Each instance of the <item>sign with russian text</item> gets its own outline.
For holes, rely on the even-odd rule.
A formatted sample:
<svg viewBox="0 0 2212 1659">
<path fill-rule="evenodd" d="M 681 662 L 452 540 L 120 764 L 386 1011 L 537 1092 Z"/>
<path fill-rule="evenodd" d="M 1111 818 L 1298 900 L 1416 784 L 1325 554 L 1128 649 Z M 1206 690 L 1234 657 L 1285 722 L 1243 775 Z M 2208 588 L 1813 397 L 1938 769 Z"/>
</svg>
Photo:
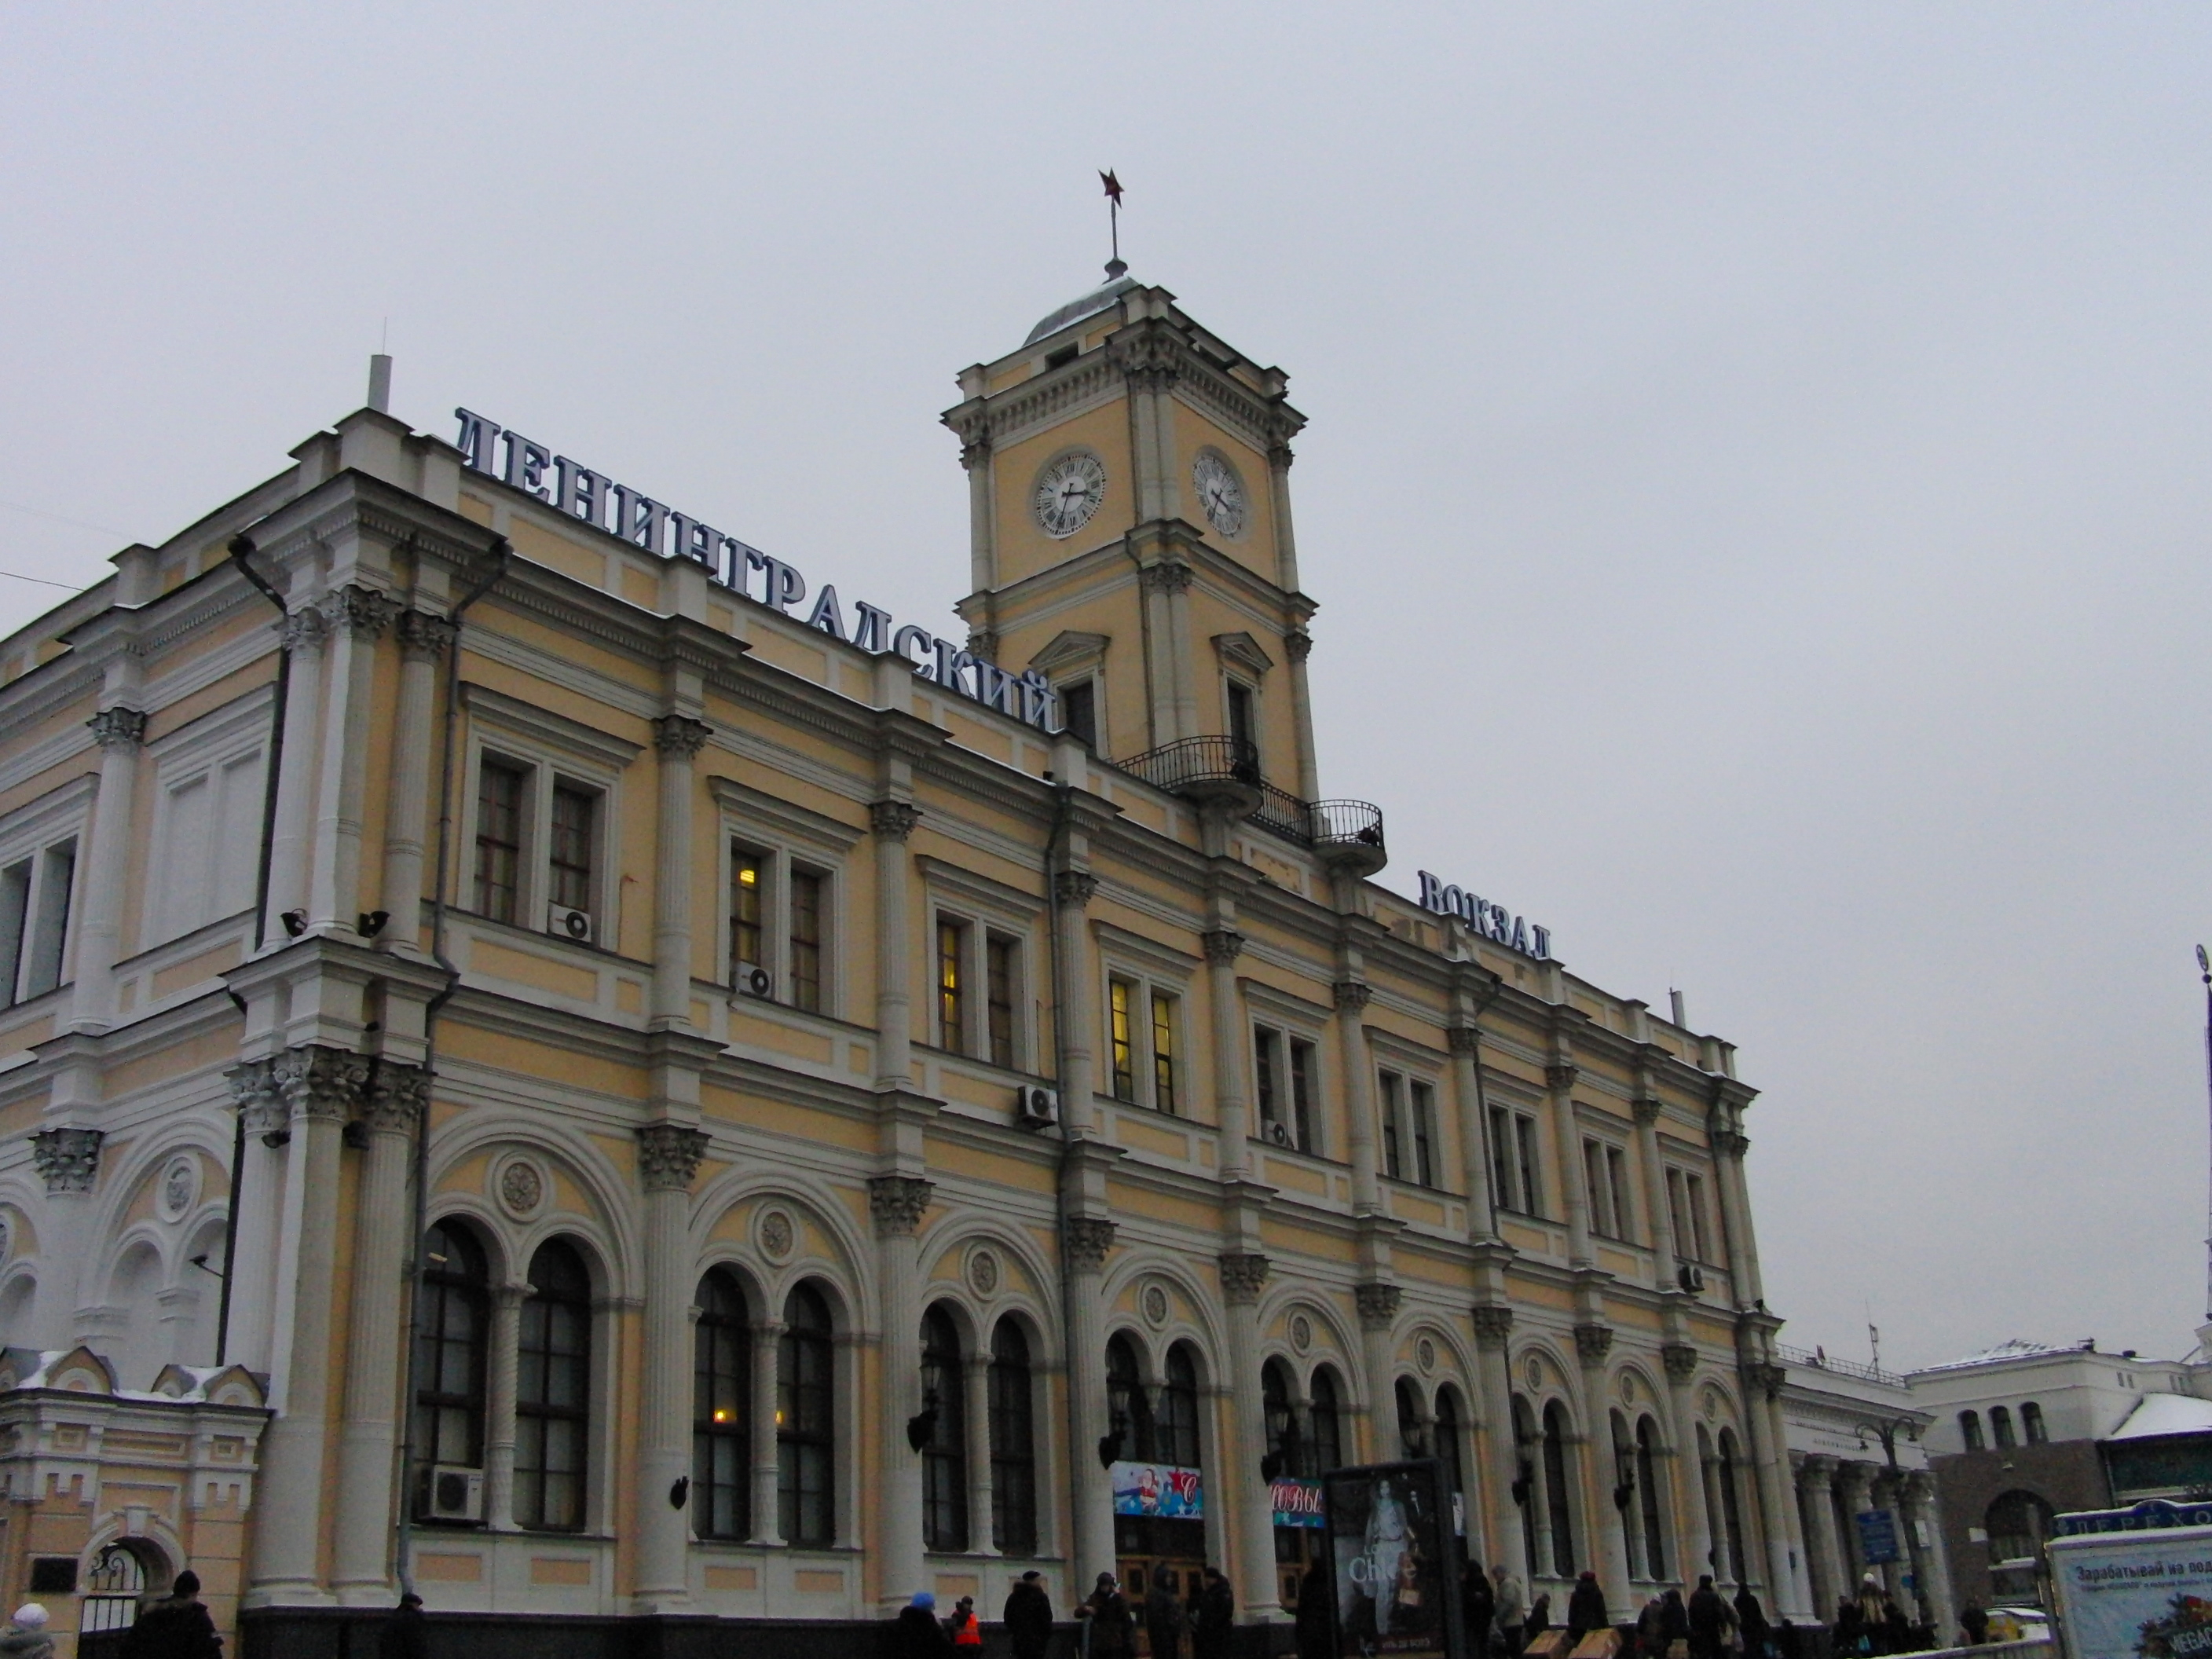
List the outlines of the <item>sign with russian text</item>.
<svg viewBox="0 0 2212 1659">
<path fill-rule="evenodd" d="M 1325 1526 L 1322 1486 L 1319 1481 L 1294 1477 L 1280 1477 L 1271 1483 L 1271 1502 L 1274 1526 L 1318 1528 Z"/>
<path fill-rule="evenodd" d="M 1895 1511 L 1878 1508 L 1856 1512 L 1856 1519 L 1860 1538 L 1862 1559 L 1868 1565 L 1882 1565 L 1898 1562 L 1901 1558 Z"/>
<path fill-rule="evenodd" d="M 2200 1527 L 2086 1534 L 2055 1539 L 2047 1546 L 2054 1595 L 2067 1650 L 2073 1659 L 2212 1659 L 2212 1528 Z"/>
<path fill-rule="evenodd" d="M 1478 936 L 1543 961 L 1552 957 L 1550 929 L 1528 922 L 1525 919 L 1458 884 L 1449 884 L 1428 871 L 1417 872 L 1419 905 L 1434 914 L 1457 918 Z"/>
<path fill-rule="evenodd" d="M 1459 1570 L 1443 1466 L 1432 1459 L 1337 1470 L 1322 1477 L 1330 1566 L 1334 1652 L 1341 1659 L 1465 1659 L 1465 1636 L 1458 1607 Z"/>
<path fill-rule="evenodd" d="M 2212 1503 L 2195 1502 L 2179 1504 L 2156 1498 L 2140 1503 L 2128 1509 L 2062 1513 L 2055 1517 L 2056 1534 L 2061 1537 L 2107 1533 L 2168 1529 L 2183 1527 L 2212 1527 Z"/>
<path fill-rule="evenodd" d="M 1202 1473 L 1198 1468 L 1120 1460 L 1109 1468 L 1115 1514 L 1121 1516 L 1197 1520 L 1203 1517 Z"/>
</svg>

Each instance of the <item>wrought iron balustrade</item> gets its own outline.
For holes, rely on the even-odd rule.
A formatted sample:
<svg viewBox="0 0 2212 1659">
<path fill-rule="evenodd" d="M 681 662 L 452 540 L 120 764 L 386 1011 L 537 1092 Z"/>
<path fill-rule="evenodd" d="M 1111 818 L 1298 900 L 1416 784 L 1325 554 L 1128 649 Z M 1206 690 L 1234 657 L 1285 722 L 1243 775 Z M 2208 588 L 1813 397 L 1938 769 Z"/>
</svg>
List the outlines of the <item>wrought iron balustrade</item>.
<svg viewBox="0 0 2212 1659">
<path fill-rule="evenodd" d="M 1346 799 L 1306 802 L 1267 781 L 1261 773 L 1255 745 L 1229 736 L 1203 736 L 1182 739 L 1114 763 L 1121 769 L 1169 793 L 1210 797 L 1240 787 L 1256 794 L 1256 803 L 1242 815 L 1254 825 L 1296 845 L 1379 870 L 1386 854 L 1382 810 L 1369 802 Z"/>
</svg>

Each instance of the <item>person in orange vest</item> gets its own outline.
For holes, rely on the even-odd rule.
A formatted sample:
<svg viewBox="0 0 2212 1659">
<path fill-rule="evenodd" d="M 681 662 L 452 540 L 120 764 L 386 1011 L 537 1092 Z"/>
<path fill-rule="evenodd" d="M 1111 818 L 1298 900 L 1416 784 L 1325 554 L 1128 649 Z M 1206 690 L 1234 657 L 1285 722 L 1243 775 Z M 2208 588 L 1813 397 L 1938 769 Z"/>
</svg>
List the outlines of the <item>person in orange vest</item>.
<svg viewBox="0 0 2212 1659">
<path fill-rule="evenodd" d="M 975 1612 L 973 1596 L 962 1596 L 957 1601 L 948 1627 L 955 1650 L 980 1650 L 983 1644 L 980 1622 Z"/>
</svg>

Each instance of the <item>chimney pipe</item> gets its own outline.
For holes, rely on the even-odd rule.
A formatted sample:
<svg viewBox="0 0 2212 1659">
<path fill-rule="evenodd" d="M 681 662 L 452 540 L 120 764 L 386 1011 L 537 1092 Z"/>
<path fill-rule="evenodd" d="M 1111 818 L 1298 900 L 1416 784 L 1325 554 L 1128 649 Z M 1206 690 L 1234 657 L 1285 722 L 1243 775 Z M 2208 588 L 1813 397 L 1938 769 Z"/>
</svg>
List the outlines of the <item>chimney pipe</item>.
<svg viewBox="0 0 2212 1659">
<path fill-rule="evenodd" d="M 380 413 L 389 413 L 392 358 L 386 353 L 372 354 L 370 361 L 367 407 Z"/>
</svg>

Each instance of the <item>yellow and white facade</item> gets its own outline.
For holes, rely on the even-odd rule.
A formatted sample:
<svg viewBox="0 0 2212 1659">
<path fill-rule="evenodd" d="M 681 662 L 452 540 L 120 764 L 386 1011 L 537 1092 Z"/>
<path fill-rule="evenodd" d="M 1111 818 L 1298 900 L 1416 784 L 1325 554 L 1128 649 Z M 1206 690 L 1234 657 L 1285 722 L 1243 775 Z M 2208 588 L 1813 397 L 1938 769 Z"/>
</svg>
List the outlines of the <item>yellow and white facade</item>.
<svg viewBox="0 0 2212 1659">
<path fill-rule="evenodd" d="M 1269 1478 L 1420 1450 L 1456 1471 L 1471 1547 L 1554 1590 L 1594 1567 L 1618 1616 L 1712 1564 L 1797 1619 L 1810 1614 L 1744 1171 L 1746 1107 L 1729 1048 L 1380 885 L 1382 814 L 1322 796 L 1306 685 L 1310 617 L 1292 536 L 1286 383 L 1205 331 L 1164 290 L 1120 279 L 1044 321 L 1018 351 L 963 372 L 951 411 L 973 507 L 967 651 L 809 622 L 696 537 L 562 458 L 497 453 L 482 427 L 456 447 L 367 408 L 301 444 L 293 464 L 0 647 L 0 1380 L 42 1382 L 0 1395 L 1 1563 L 26 1574 L 70 1505 L 82 1571 L 118 1540 L 159 1573 L 192 1564 L 252 1652 L 395 1598 L 402 1566 L 435 1613 L 556 1615 L 613 1632 L 634 1619 L 822 1621 L 824 1643 L 928 1588 L 996 1602 L 1033 1565 L 1063 1608 L 1098 1570 L 1218 1562 L 1249 1621 L 1276 1621 L 1300 1534 L 1274 1528 Z M 210 1415 L 252 1417 L 221 1497 L 243 1511 L 228 1566 L 197 1558 L 197 1487 L 51 1451 L 70 1413 Z M 1161 1526 L 1115 1516 L 1111 1463 L 1200 1470 L 1203 1520 Z M 968 655 L 1030 677 L 990 707 Z M 74 1402 L 46 1378 L 110 1375 Z"/>
</svg>

